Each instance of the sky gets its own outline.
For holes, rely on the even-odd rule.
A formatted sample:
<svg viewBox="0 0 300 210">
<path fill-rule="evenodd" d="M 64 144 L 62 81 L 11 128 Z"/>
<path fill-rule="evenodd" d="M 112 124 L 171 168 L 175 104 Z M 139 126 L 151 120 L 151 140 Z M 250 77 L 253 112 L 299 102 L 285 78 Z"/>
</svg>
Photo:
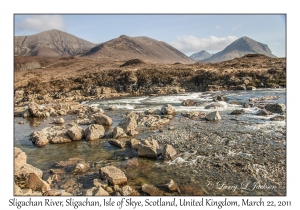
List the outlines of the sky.
<svg viewBox="0 0 300 210">
<path fill-rule="evenodd" d="M 232 15 L 210 14 L 211 15 L 189 14 L 158 15 L 136 14 L 115 14 L 111 15 L 103 14 L 97 15 L 93 14 L 87 15 L 52 14 L 48 15 L 44 14 L 40 15 L 14 14 L 14 30 L 15 36 L 35 34 L 46 30 L 55 29 L 61 30 L 93 43 L 100 43 L 105 42 L 123 35 L 134 37 L 139 36 L 146 36 L 157 40 L 166 42 L 179 50 L 189 56 L 194 53 L 203 50 L 213 53 L 219 52 L 235 40 L 241 37 L 246 36 L 257 41 L 268 45 L 274 55 L 281 57 L 286 57 L 286 16 L 281 14 L 247 15 L 236 14 Z"/>
</svg>

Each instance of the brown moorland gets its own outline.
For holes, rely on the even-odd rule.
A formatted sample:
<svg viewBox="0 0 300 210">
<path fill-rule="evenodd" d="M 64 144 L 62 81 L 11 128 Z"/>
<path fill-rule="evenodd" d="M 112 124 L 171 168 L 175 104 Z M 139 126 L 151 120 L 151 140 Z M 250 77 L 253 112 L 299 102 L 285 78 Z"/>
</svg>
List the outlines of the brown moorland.
<svg viewBox="0 0 300 210">
<path fill-rule="evenodd" d="M 273 88 L 286 86 L 286 58 L 272 58 L 262 55 L 251 54 L 231 60 L 217 63 L 205 63 L 183 64 L 177 62 L 173 64 L 159 64 L 147 63 L 142 61 L 132 65 L 128 65 L 121 67 L 126 61 L 117 61 L 109 62 L 96 59 L 67 57 L 56 58 L 36 57 L 22 57 L 16 56 L 14 62 L 14 85 L 15 91 L 21 92 L 20 98 L 15 101 L 16 105 L 23 105 L 29 101 L 34 100 L 38 103 L 45 103 L 55 100 L 59 101 L 72 100 L 79 101 L 88 99 L 89 100 L 127 95 L 165 94 L 176 93 L 184 91 L 200 91 L 224 89 Z"/>
</svg>

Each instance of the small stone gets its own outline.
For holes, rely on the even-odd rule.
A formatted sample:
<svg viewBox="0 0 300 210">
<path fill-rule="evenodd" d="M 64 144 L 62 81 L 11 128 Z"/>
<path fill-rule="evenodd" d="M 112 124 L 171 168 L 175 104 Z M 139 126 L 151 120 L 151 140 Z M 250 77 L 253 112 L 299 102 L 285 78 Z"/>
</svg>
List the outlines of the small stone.
<svg viewBox="0 0 300 210">
<path fill-rule="evenodd" d="M 56 124 L 61 124 L 65 123 L 65 120 L 62 118 L 58 118 L 60 119 L 55 119 L 54 122 Z"/>
<path fill-rule="evenodd" d="M 145 183 L 142 187 L 142 191 L 147 193 L 152 196 L 161 196 L 165 193 L 163 191 L 159 189 L 152 185 L 146 184 Z"/>
<path fill-rule="evenodd" d="M 221 117 L 218 111 L 214 111 L 216 112 L 212 112 L 206 115 L 206 119 L 210 121 L 216 121 L 221 120 Z"/>
<path fill-rule="evenodd" d="M 62 195 L 62 191 L 60 190 L 49 190 L 45 192 L 41 195 L 46 196 L 58 196 Z"/>
</svg>

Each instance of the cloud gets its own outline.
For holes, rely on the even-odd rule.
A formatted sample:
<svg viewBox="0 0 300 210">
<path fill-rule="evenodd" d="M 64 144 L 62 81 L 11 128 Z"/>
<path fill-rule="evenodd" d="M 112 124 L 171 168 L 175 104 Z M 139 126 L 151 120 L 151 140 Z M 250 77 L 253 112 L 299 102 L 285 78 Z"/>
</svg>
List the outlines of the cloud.
<svg viewBox="0 0 300 210">
<path fill-rule="evenodd" d="M 175 41 L 171 43 L 172 46 L 184 53 L 189 53 L 198 52 L 202 50 L 205 50 L 210 52 L 219 51 L 223 50 L 226 47 L 238 38 L 234 36 L 223 37 L 225 38 L 220 38 L 213 36 L 208 37 L 210 38 L 199 38 L 192 36 L 188 36 L 182 35 L 184 36 L 178 36 Z"/>
<path fill-rule="evenodd" d="M 54 29 L 62 30 L 64 29 L 66 25 L 61 15 L 32 15 L 27 17 L 24 20 L 17 24 L 17 29 L 22 30 L 26 30 L 39 32 L 47 30 Z"/>
<path fill-rule="evenodd" d="M 216 25 L 216 29 L 220 29 L 221 27 L 222 26 Z"/>
</svg>

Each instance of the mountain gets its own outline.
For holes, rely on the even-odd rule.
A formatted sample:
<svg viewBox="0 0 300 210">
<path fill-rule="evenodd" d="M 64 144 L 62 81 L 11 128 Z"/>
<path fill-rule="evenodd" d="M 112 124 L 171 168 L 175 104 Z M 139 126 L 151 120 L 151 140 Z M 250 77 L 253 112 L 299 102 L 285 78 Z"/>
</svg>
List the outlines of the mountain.
<svg viewBox="0 0 300 210">
<path fill-rule="evenodd" d="M 93 48 L 88 52 L 83 55 L 87 57 L 105 60 L 112 61 L 126 61 L 132 59 L 139 59 L 146 62 L 163 63 L 174 63 L 178 62 L 187 64 L 196 62 L 194 61 L 167 43 L 143 36 L 139 37 L 133 37 L 122 35 L 119 37 L 111 40 L 98 45 Z"/>
<path fill-rule="evenodd" d="M 68 33 L 57 30 L 49 30 L 34 35 L 24 36 L 15 36 L 14 55 L 25 56 L 43 56 L 47 57 L 68 56 L 72 56 L 84 53 L 96 45 L 83 39 L 82 39 Z"/>
<path fill-rule="evenodd" d="M 196 53 L 195 53 L 190 56 L 191 59 L 196 61 L 200 61 L 204 59 L 206 59 L 212 56 L 211 55 L 209 52 L 208 52 L 204 50 L 201 51 Z"/>
<path fill-rule="evenodd" d="M 262 54 L 272 58 L 276 58 L 276 56 L 272 54 L 271 50 L 269 49 L 268 45 L 258 42 L 248 37 L 244 36 L 244 37 L 238 39 L 226 47 L 224 50 L 217 53 L 206 59 L 200 61 L 203 62 L 212 62 L 212 63 L 224 61 L 233 59 L 237 57 L 238 58 L 239 58 L 247 54 Z"/>
</svg>

